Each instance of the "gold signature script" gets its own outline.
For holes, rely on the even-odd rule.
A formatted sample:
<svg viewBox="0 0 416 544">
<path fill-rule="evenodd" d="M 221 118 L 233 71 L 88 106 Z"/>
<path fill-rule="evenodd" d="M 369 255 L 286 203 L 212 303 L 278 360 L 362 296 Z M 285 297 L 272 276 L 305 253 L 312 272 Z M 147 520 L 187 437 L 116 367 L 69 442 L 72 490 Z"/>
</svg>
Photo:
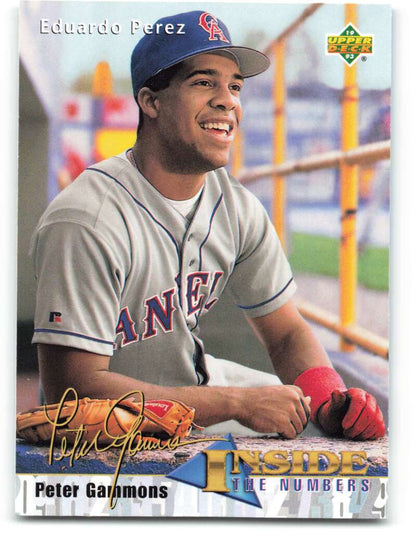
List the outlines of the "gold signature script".
<svg viewBox="0 0 416 544">
<path fill-rule="evenodd" d="M 168 450 L 172 451 L 183 446 L 211 440 L 224 440 L 218 437 L 209 439 L 205 438 L 181 441 L 181 437 L 174 437 L 162 440 L 152 437 L 143 436 L 140 430 L 144 417 L 143 411 L 144 407 L 144 394 L 140 391 L 131 391 L 119 398 L 111 407 L 106 415 L 103 426 L 90 440 L 85 437 L 86 431 L 83 423 L 77 428 L 66 428 L 64 435 L 60 437 L 60 444 L 57 434 L 60 428 L 68 427 L 76 415 L 79 407 L 79 399 L 76 390 L 72 388 L 67 388 L 58 404 L 53 420 L 49 416 L 45 405 L 45 415 L 52 428 L 48 460 L 49 465 L 68 457 L 71 468 L 75 461 L 85 456 L 91 451 L 99 453 L 107 451 L 112 448 L 119 450 L 119 455 L 113 478 L 109 500 L 109 505 L 111 509 L 115 507 L 117 500 L 113 495 L 125 454 L 132 456 L 141 451 Z M 140 409 L 129 430 L 124 434 L 112 436 L 108 428 L 108 422 L 115 408 L 124 400 L 131 397 L 139 398 L 138 405 Z M 72 401 L 73 410 L 68 416 L 66 404 L 68 400 Z M 71 440 L 69 441 L 66 434 L 71 432 Z"/>
</svg>

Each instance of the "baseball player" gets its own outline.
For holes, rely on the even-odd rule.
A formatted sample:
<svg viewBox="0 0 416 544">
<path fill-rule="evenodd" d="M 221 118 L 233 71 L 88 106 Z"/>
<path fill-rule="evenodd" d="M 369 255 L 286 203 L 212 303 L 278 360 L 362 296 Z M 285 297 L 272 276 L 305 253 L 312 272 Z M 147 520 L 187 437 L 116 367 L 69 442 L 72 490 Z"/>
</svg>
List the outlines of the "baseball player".
<svg viewBox="0 0 416 544">
<path fill-rule="evenodd" d="M 362 390 L 347 388 L 291 300 L 296 284 L 272 224 L 258 200 L 227 174 L 225 167 L 242 115 L 240 95 L 245 79 L 267 70 L 270 61 L 259 51 L 233 45 L 225 24 L 214 16 L 203 11 L 192 11 L 161 19 L 156 24 L 157 32 L 146 34 L 135 47 L 131 59 L 132 86 L 141 117 L 135 147 L 88 168 L 52 202 L 39 222 L 32 249 L 37 281 L 37 301 L 33 342 L 37 343 L 42 387 L 47 402 L 56 402 L 68 386 L 76 389 L 79 395 L 95 398 L 117 398 L 131 390 L 142 390 L 146 399 L 174 398 L 196 408 L 195 422 L 213 433 L 225 428 L 237 433 L 278 433 L 290 439 L 301 433 L 310 418 L 330 434 L 370 440 L 385 434 L 383 418 L 374 398 Z M 271 375 L 207 355 L 198 333 L 200 318 L 214 306 L 226 287 L 268 350 L 277 375 Z"/>
</svg>

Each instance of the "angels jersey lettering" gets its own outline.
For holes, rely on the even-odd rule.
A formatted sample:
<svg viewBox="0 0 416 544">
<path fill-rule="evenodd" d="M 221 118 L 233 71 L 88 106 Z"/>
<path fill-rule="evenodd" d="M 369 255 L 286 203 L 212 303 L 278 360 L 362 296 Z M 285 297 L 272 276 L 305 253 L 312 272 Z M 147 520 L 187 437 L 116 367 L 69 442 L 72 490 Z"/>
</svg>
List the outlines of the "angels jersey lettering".
<svg viewBox="0 0 416 544">
<path fill-rule="evenodd" d="M 265 315 L 278 308 L 290 299 L 295 289 L 291 271 L 272 224 L 260 202 L 222 169 L 208 173 L 197 209 L 190 223 L 150 184 L 122 153 L 88 168 L 50 204 L 39 223 L 32 242 L 32 252 L 38 287 L 33 342 L 62 345 L 110 356 L 110 369 L 150 383 L 169 385 L 191 385 L 205 382 L 203 341 L 199 338 L 199 322 L 218 300 L 226 287 L 230 290 L 237 305 L 251 317 Z M 59 311 L 59 319 L 49 319 Z"/>
</svg>

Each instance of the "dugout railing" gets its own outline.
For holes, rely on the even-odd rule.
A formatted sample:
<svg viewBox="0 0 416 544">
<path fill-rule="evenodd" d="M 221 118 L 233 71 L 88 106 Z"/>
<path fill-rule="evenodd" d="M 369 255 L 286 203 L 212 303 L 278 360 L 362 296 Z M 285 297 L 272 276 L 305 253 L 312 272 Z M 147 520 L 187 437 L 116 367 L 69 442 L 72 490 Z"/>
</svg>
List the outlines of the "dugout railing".
<svg viewBox="0 0 416 544">
<path fill-rule="evenodd" d="M 273 164 L 247 169 L 243 167 L 241 137 L 237 140 L 234 151 L 233 170 L 237 179 L 244 184 L 266 177 L 271 177 L 273 182 L 272 216 L 275 227 L 284 247 L 286 243 L 285 209 L 286 205 L 286 177 L 299 172 L 308 172 L 329 168 L 338 168 L 340 173 L 340 204 L 341 226 L 339 262 L 339 316 L 330 313 L 306 301 L 297 301 L 299 310 L 304 317 L 338 334 L 340 338 L 340 350 L 346 352 L 351 351 L 357 346 L 388 360 L 389 346 L 388 340 L 356 325 L 357 270 L 358 266 L 357 221 L 356 215 L 358 204 L 359 166 L 390 158 L 390 141 L 386 141 L 359 146 L 359 128 L 358 119 L 359 91 L 357 83 L 357 64 L 349 65 L 345 64 L 342 100 L 341 129 L 341 149 L 286 162 L 286 125 L 285 110 L 286 94 L 285 71 L 285 48 L 287 39 L 310 17 L 324 4 L 312 4 L 267 47 L 265 52 L 275 58 L 275 69 L 273 87 L 274 115 L 273 144 Z M 344 8 L 345 24 L 351 23 L 357 28 L 357 4 L 346 4 Z"/>
</svg>

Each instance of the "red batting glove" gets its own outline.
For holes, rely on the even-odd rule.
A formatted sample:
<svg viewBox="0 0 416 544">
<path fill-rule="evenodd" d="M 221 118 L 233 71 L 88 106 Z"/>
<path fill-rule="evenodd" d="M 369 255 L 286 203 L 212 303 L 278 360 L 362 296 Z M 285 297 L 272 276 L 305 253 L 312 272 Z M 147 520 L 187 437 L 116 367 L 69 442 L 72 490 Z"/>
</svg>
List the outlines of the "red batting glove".
<svg viewBox="0 0 416 544">
<path fill-rule="evenodd" d="M 385 433 L 385 426 L 382 413 L 374 397 L 360 388 L 347 389 L 337 372 L 332 367 L 315 367 L 305 371 L 296 379 L 295 384 L 303 390 L 304 396 L 311 396 L 311 417 L 312 421 L 319 424 L 326 433 L 332 436 L 343 436 L 350 439 L 361 440 L 370 440 L 382 437 Z"/>
<path fill-rule="evenodd" d="M 385 426 L 382 414 L 374 397 L 362 389 L 356 388 L 351 388 L 346 391 L 334 390 L 331 395 L 331 399 L 322 405 L 317 415 L 317 419 L 322 428 L 329 434 L 357 440 L 372 440 L 384 436 L 385 432 Z"/>
<path fill-rule="evenodd" d="M 343 436 L 343 429 L 342 422 L 348 410 L 348 399 L 346 390 L 335 389 L 331 394 L 331 396 L 329 400 L 325 402 L 318 408 L 316 416 L 316 421 L 329 436 Z"/>
</svg>

